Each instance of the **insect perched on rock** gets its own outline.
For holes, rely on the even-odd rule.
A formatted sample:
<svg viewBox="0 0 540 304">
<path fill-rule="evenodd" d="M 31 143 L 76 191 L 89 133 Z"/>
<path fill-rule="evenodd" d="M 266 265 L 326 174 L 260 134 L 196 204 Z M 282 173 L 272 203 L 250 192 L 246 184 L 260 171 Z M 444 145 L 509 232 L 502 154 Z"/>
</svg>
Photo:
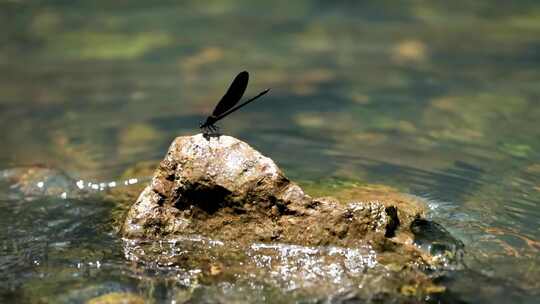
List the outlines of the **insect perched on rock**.
<svg viewBox="0 0 540 304">
<path fill-rule="evenodd" d="M 200 127 L 204 135 L 216 134 L 218 132 L 218 128 L 215 123 L 237 110 L 267 93 L 269 89 L 263 91 L 254 97 L 236 106 L 235 106 L 241 99 L 247 87 L 249 79 L 249 74 L 247 71 L 243 71 L 236 76 L 225 94 L 218 103 L 214 109 L 211 115 L 207 117 L 205 122 L 200 124 Z"/>
</svg>

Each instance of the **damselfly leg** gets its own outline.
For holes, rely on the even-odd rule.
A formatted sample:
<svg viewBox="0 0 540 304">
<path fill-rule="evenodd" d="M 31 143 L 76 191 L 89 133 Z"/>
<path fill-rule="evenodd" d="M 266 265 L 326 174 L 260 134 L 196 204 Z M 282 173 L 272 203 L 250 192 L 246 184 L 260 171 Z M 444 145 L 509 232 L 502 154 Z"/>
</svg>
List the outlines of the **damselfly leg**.
<svg viewBox="0 0 540 304">
<path fill-rule="evenodd" d="M 204 135 L 215 135 L 219 134 L 219 127 L 215 125 L 211 124 L 200 127 L 202 130 Z"/>
</svg>

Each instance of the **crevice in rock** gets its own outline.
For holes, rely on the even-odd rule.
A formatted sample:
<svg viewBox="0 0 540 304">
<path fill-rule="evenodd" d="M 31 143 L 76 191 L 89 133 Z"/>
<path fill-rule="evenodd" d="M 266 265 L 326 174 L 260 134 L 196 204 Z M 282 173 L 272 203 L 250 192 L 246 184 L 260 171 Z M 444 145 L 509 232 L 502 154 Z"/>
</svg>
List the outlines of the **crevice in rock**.
<svg viewBox="0 0 540 304">
<path fill-rule="evenodd" d="M 400 222 L 398 216 L 397 209 L 395 206 L 390 206 L 385 208 L 385 211 L 388 217 L 388 221 L 386 225 L 385 237 L 390 238 L 395 236 L 395 233 L 400 224 Z"/>
<path fill-rule="evenodd" d="M 187 186 L 183 190 L 182 194 L 175 204 L 175 207 L 181 210 L 188 208 L 188 206 L 192 205 L 204 211 L 209 214 L 213 214 L 219 210 L 229 205 L 227 198 L 231 193 L 229 190 L 218 185 L 209 186 L 201 183 Z"/>
</svg>

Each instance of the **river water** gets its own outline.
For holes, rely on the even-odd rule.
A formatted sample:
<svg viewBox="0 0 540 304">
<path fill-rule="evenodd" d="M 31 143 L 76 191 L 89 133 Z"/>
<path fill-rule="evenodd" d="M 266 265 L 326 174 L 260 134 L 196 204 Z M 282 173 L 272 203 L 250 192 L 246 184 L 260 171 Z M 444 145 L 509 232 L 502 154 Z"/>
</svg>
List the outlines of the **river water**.
<svg viewBox="0 0 540 304">
<path fill-rule="evenodd" d="M 0 1 L 0 169 L 40 164 L 59 169 L 78 179 L 107 182 L 118 179 L 127 169 L 143 162 L 160 160 L 174 136 L 198 133 L 198 123 L 210 112 L 236 73 L 247 69 L 252 77 L 246 95 L 252 96 L 269 87 L 271 93 L 219 123 L 224 133 L 240 138 L 276 161 L 289 177 L 303 185 L 351 182 L 384 184 L 421 197 L 429 203 L 431 216 L 465 244 L 465 264 L 476 274 L 458 276 L 448 285 L 457 298 L 469 303 L 536 303 L 540 284 L 540 4 L 536 1 L 463 1 L 443 2 L 421 1 L 207 1 L 118 1 L 54 2 L 10 0 Z M 41 198 L 30 200 L 10 195 L 9 186 L 0 188 L 0 301 L 80 302 L 103 293 L 120 290 L 136 292 L 159 301 L 170 301 L 167 285 L 160 285 L 133 269 L 110 222 L 110 205 L 99 199 Z"/>
</svg>

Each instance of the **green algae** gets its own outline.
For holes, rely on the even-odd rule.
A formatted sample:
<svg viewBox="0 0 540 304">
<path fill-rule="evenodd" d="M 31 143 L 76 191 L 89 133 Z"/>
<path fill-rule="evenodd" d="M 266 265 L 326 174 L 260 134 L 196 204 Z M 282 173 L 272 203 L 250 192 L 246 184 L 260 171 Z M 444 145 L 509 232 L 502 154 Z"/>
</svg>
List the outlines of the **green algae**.
<svg viewBox="0 0 540 304">
<path fill-rule="evenodd" d="M 429 129 L 429 134 L 434 137 L 444 140 L 471 141 L 483 140 L 494 137 L 493 130 L 493 124 L 497 122 L 504 122 L 514 115 L 522 113 L 527 110 L 528 102 L 524 99 L 517 96 L 497 95 L 490 93 L 486 93 L 467 96 L 455 96 L 443 97 L 433 100 L 424 113 L 423 120 L 424 125 Z"/>
<path fill-rule="evenodd" d="M 510 155 L 515 157 L 526 158 L 534 152 L 533 148 L 531 146 L 524 144 L 503 143 L 500 147 L 501 150 Z"/>
<path fill-rule="evenodd" d="M 540 14 L 540 10 L 535 8 L 526 12 L 522 14 L 518 14 L 508 17 L 503 21 L 505 25 L 513 28 L 517 30 L 527 31 L 534 32 L 540 31 L 540 20 L 539 22 Z"/>
<path fill-rule="evenodd" d="M 120 60 L 132 60 L 142 56 L 152 51 L 166 46 L 171 43 L 172 37 L 165 33 L 153 32 L 131 34 L 108 32 L 81 31 L 79 32 L 68 32 L 61 35 L 56 39 L 49 42 L 48 53 L 55 53 L 61 52 L 71 58 L 79 59 Z"/>
<path fill-rule="evenodd" d="M 100 297 L 93 298 L 85 302 L 87 304 L 144 304 L 149 302 L 137 295 L 131 293 L 119 292 L 114 292 L 98 296 Z"/>
</svg>

